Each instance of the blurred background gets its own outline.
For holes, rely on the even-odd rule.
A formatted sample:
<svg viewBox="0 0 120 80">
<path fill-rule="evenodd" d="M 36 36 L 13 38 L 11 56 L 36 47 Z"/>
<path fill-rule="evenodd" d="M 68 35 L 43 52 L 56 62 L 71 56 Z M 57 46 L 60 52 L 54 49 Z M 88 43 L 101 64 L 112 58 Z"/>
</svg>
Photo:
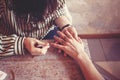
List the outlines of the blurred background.
<svg viewBox="0 0 120 80">
<path fill-rule="evenodd" d="M 67 0 L 67 5 L 69 9 L 69 10 L 71 13 L 73 19 L 73 23 L 77 29 L 79 34 L 116 34 L 120 33 L 120 0 Z"/>
</svg>

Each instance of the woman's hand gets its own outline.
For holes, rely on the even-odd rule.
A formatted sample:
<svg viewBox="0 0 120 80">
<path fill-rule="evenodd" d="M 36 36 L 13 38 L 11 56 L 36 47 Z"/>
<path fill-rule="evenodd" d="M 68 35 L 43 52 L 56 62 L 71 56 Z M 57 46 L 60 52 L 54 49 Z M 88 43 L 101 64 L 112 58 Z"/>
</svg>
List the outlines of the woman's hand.
<svg viewBox="0 0 120 80">
<path fill-rule="evenodd" d="M 79 40 L 77 32 L 75 28 L 69 25 L 69 26 L 64 28 L 62 31 L 64 34 L 67 30 L 71 35 L 72 37 L 73 35 L 73 39 L 74 38 L 78 41 Z M 68 56 L 67 55 L 64 51 L 64 56 Z M 58 49 L 59 53 L 63 52 L 60 50 L 59 50 Z"/>
<path fill-rule="evenodd" d="M 49 43 L 45 42 L 43 42 L 34 38 L 25 38 L 24 43 L 24 47 L 28 50 L 31 55 L 44 55 L 47 51 L 49 47 Z"/>
<path fill-rule="evenodd" d="M 66 29 L 65 34 L 61 32 L 58 32 L 58 33 L 60 37 L 55 36 L 55 40 L 60 44 L 52 43 L 52 47 L 53 46 L 64 51 L 66 53 L 77 61 L 84 75 L 86 80 L 104 80 L 104 79 L 101 75 L 97 70 L 90 59 L 89 58 L 87 54 L 85 53 L 83 44 L 81 39 L 79 37 L 79 40 L 76 40 Z"/>
<path fill-rule="evenodd" d="M 80 40 L 78 38 L 78 34 L 75 28 L 71 26 L 67 26 L 69 27 L 65 27 L 62 31 L 64 34 L 67 30 L 71 35 L 72 37 L 73 35 L 73 38 L 77 39 L 75 40 Z"/>
<path fill-rule="evenodd" d="M 81 39 L 79 37 L 77 40 L 72 36 L 68 30 L 67 29 L 64 33 L 59 31 L 58 32 L 58 33 L 60 37 L 54 36 L 56 37 L 54 37 L 57 43 L 52 43 L 52 46 L 61 50 L 62 50 L 67 54 L 73 58 L 76 59 L 81 56 L 84 57 L 82 56 L 87 56 L 84 51 L 84 47 Z M 60 44 L 57 44 L 58 43 Z"/>
</svg>

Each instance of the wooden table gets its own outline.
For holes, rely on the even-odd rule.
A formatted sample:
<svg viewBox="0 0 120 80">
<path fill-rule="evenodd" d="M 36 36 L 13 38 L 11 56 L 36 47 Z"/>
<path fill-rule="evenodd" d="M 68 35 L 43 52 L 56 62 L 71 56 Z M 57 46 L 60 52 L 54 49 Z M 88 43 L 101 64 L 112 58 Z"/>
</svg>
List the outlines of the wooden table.
<svg viewBox="0 0 120 80">
<path fill-rule="evenodd" d="M 35 56 L 33 57 L 29 55 L 21 56 L 16 56 L 5 58 L 0 60 L 0 70 L 6 72 L 7 74 L 7 76 L 5 80 L 84 80 L 84 78 L 80 69 L 76 62 L 71 58 L 69 56 L 65 57 L 64 58 L 63 54 L 59 54 L 55 48 L 50 48 L 47 53 L 46 55 L 42 56 Z M 89 54 L 89 50 L 87 45 L 87 41 L 85 40 L 84 39 L 85 49 Z"/>
</svg>

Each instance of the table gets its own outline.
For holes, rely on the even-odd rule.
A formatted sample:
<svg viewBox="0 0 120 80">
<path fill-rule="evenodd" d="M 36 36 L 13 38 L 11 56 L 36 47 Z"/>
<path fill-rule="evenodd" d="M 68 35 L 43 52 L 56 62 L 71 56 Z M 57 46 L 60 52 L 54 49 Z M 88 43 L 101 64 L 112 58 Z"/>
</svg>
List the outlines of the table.
<svg viewBox="0 0 120 80">
<path fill-rule="evenodd" d="M 83 74 L 82 73 L 79 67 L 75 61 L 71 58 L 69 56 L 65 57 L 61 54 L 57 52 L 57 49 L 51 47 L 48 51 L 46 55 L 42 56 L 34 56 L 34 57 L 29 55 L 21 56 L 14 56 L 6 58 L 0 60 L 0 70 L 7 73 L 7 76 L 5 80 L 84 80 Z M 85 49 L 88 54 L 89 54 L 89 48 L 88 50 L 87 40 L 84 40 Z"/>
</svg>

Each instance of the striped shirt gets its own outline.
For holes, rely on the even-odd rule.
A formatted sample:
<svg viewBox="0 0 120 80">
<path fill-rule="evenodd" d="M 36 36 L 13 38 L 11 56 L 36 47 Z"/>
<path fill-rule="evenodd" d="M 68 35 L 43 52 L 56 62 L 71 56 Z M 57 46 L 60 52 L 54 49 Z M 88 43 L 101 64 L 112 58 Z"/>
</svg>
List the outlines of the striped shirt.
<svg viewBox="0 0 120 80">
<path fill-rule="evenodd" d="M 23 16 L 18 16 L 13 13 L 13 11 L 8 9 L 5 1 L 7 0 L 0 0 L 0 58 L 7 57 L 5 56 L 20 55 L 24 55 L 25 53 L 24 44 L 23 46 L 24 38 L 26 37 L 30 37 L 38 39 L 43 39 L 47 34 L 54 26 L 54 20 L 60 16 L 65 15 L 66 13 L 65 9 L 66 5 L 65 7 L 65 2 L 62 0 L 57 0 L 59 1 L 59 5 L 56 10 L 51 13 L 52 14 L 48 14 L 44 16 L 44 20 L 42 21 L 36 22 L 36 23 L 31 21 L 33 17 L 29 14 L 27 16 L 28 19 L 26 20 L 27 19 Z"/>
</svg>

